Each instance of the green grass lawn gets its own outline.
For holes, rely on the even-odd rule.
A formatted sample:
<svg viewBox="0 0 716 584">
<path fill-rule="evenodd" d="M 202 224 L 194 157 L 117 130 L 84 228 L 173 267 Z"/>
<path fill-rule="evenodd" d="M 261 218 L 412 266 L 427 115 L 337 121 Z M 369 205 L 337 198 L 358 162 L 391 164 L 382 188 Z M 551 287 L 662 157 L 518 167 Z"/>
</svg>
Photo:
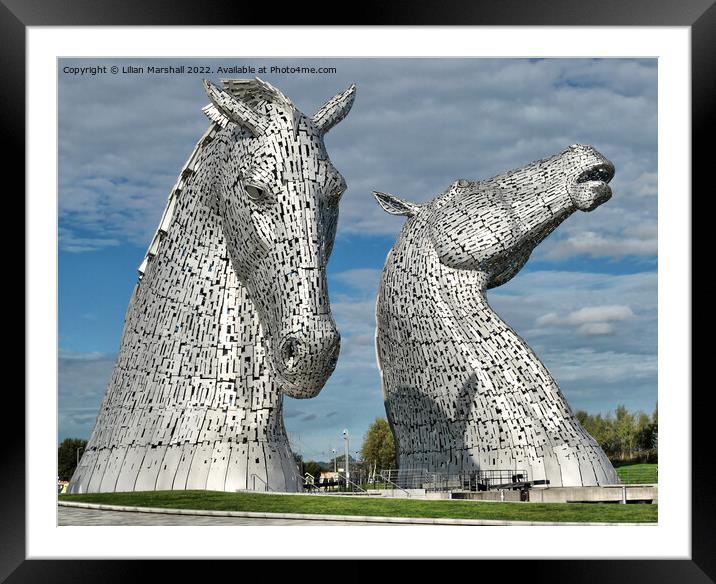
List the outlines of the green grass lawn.
<svg viewBox="0 0 716 584">
<path fill-rule="evenodd" d="M 381 498 L 345 497 L 313 495 L 292 495 L 218 492 L 214 491 L 156 491 L 150 492 L 107 493 L 72 495 L 60 495 L 60 501 L 70 501 L 128 506 L 207 510 L 242 511 L 261 512 L 430 518 L 487 519 L 529 521 L 588 522 L 638 522 L 653 523 L 657 521 L 657 505 L 643 504 L 626 505 L 597 503 L 591 504 L 569 503 L 546 504 L 542 503 L 511 503 L 445 500 L 431 501 Z"/>
<path fill-rule="evenodd" d="M 637 483 L 648 484 L 655 484 L 658 482 L 657 469 L 658 464 L 636 464 L 620 466 L 615 468 L 619 477 L 623 483 L 639 484 Z"/>
</svg>

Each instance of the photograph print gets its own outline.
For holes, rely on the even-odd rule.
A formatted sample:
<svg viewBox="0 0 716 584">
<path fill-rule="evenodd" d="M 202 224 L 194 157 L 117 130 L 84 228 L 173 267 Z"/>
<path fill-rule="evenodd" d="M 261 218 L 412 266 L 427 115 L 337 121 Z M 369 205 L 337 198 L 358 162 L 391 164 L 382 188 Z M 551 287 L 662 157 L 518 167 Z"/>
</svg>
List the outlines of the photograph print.
<svg viewBox="0 0 716 584">
<path fill-rule="evenodd" d="M 283 513 L 302 514 L 295 524 L 331 523 L 320 514 L 383 521 L 521 524 L 656 523 L 658 504 L 657 273 L 657 59 L 612 58 L 233 59 L 58 59 L 59 224 L 58 229 L 59 358 L 58 517 L 59 525 L 118 524 L 213 524 L 182 510 L 226 510 L 215 524 L 273 524 Z M 95 504 L 176 509 L 178 515 L 98 511 Z M 274 513 L 277 519 L 249 518 L 251 512 Z"/>
</svg>

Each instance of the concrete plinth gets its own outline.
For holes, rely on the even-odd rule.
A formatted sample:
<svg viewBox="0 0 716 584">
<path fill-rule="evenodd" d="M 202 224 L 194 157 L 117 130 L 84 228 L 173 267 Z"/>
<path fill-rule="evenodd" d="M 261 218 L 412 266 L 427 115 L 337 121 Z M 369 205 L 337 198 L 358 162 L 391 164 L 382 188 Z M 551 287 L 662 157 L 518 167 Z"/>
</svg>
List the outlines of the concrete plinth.
<svg viewBox="0 0 716 584">
<path fill-rule="evenodd" d="M 459 499 L 483 501 L 510 502 L 517 502 L 521 501 L 519 490 L 505 490 L 501 491 L 497 490 L 492 491 L 470 492 L 452 492 L 450 498 L 453 499 Z"/>
<path fill-rule="evenodd" d="M 658 503 L 658 485 L 639 485 L 633 484 L 631 485 L 611 485 L 595 487 L 560 487 L 534 488 L 529 491 L 529 502 L 555 503 L 560 502 L 637 502 Z"/>
</svg>

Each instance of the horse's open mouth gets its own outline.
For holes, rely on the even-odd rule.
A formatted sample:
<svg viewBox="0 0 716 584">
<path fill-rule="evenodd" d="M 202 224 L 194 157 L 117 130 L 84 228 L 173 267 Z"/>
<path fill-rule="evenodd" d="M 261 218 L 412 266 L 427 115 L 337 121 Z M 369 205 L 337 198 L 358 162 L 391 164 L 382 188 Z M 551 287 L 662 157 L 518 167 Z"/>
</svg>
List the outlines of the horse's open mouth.
<svg viewBox="0 0 716 584">
<path fill-rule="evenodd" d="M 576 208 L 582 211 L 591 211 L 603 203 L 611 197 L 612 193 L 611 187 L 608 184 L 612 179 L 615 173 L 615 168 L 611 162 L 604 160 L 603 161 L 592 165 L 580 174 L 575 181 L 568 188 L 569 193 Z"/>
<path fill-rule="evenodd" d="M 578 184 L 589 182 L 594 182 L 609 183 L 614 176 L 615 172 L 614 166 L 609 163 L 601 163 L 593 166 L 581 173 L 575 182 Z"/>
</svg>

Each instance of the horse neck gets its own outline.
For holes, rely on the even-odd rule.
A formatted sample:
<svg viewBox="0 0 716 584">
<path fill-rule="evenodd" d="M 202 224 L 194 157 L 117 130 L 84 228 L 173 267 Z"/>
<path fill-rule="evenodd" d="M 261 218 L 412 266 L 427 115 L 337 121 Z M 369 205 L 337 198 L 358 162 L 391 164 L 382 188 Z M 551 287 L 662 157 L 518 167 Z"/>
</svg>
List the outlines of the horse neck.
<svg viewBox="0 0 716 584">
<path fill-rule="evenodd" d="M 449 369 L 463 379 L 464 384 L 443 384 L 441 391 L 454 393 L 438 400 L 442 407 L 447 404 L 446 419 L 455 419 L 456 412 L 468 412 L 476 391 L 499 404 L 516 384 L 530 386 L 539 378 L 542 392 L 550 394 L 552 399 L 538 407 L 550 408 L 538 417 L 571 418 L 572 413 L 552 377 L 533 351 L 517 333 L 494 312 L 487 301 L 483 275 L 475 271 L 452 269 L 440 263 L 421 226 L 414 224 L 412 234 L 408 226 L 389 256 L 380 291 L 378 313 L 389 314 L 394 321 L 391 327 L 409 331 L 409 343 L 402 358 L 415 361 L 412 366 L 418 371 L 445 370 L 445 364 L 434 363 L 436 351 L 422 351 L 420 347 L 439 347 L 438 352 L 449 356 Z M 514 414 L 514 406 L 498 408 L 506 418 Z M 526 402 L 517 408 L 530 411 L 533 405 Z"/>
<path fill-rule="evenodd" d="M 120 358 L 134 358 L 138 351 L 144 353 L 144 363 L 151 365 L 153 374 L 176 375 L 183 378 L 191 377 L 194 395 L 186 402 L 187 395 L 174 396 L 181 403 L 194 402 L 210 408 L 227 407 L 245 412 L 244 427 L 270 427 L 269 432 L 281 437 L 285 434 L 281 412 L 281 393 L 276 390 L 263 346 L 264 335 L 253 304 L 244 286 L 238 281 L 230 260 L 215 197 L 211 194 L 209 170 L 214 152 L 206 133 L 188 161 L 170 198 L 149 258 L 143 265 L 144 273 L 136 288 L 127 314 Z"/>
</svg>

